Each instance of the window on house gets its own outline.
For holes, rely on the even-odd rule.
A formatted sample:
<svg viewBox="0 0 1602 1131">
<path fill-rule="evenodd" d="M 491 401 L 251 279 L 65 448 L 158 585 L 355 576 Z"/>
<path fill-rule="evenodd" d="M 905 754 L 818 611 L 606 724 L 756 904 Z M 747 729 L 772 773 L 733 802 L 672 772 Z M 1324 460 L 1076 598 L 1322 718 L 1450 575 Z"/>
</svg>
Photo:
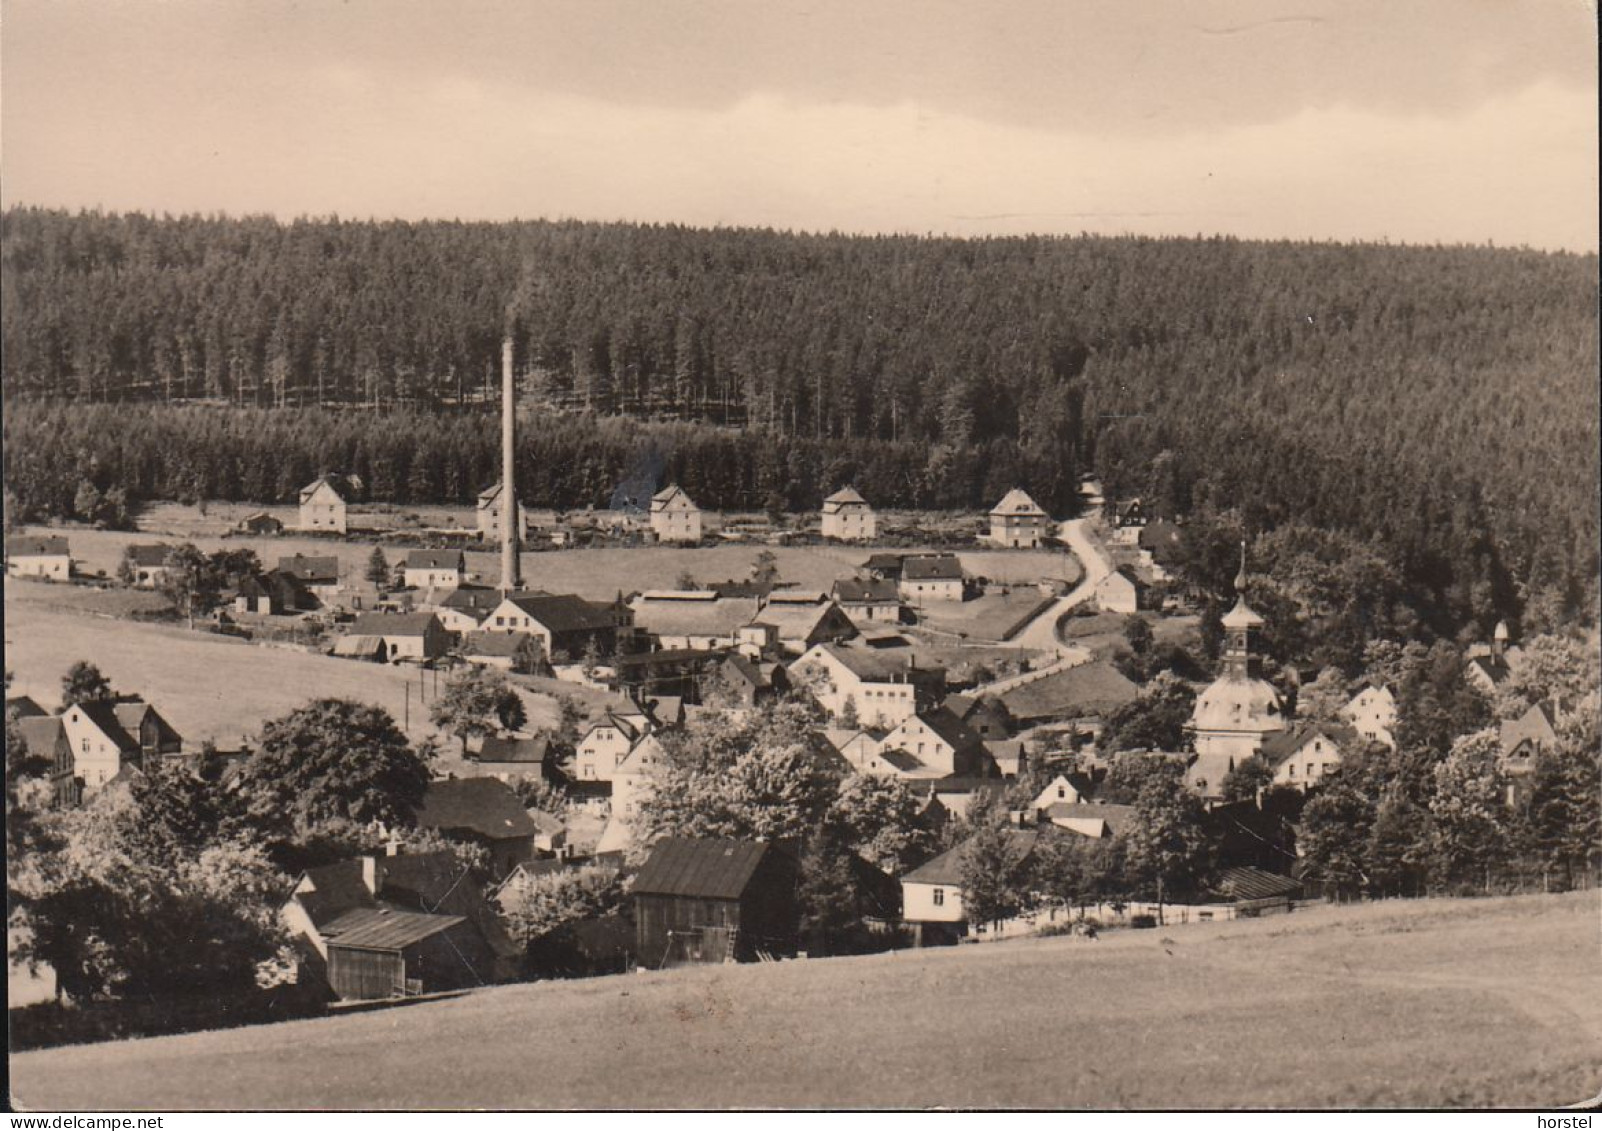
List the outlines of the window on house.
<svg viewBox="0 0 1602 1131">
<path fill-rule="evenodd" d="M 86 754 L 89 753 L 90 747 L 90 741 L 87 737 L 81 740 L 81 751 Z"/>
<path fill-rule="evenodd" d="M 945 889 L 937 888 L 933 890 L 932 901 L 935 906 L 944 906 Z"/>
<path fill-rule="evenodd" d="M 1306 764 L 1306 774 L 1308 778 L 1314 776 L 1315 764 L 1311 762 Z"/>
</svg>

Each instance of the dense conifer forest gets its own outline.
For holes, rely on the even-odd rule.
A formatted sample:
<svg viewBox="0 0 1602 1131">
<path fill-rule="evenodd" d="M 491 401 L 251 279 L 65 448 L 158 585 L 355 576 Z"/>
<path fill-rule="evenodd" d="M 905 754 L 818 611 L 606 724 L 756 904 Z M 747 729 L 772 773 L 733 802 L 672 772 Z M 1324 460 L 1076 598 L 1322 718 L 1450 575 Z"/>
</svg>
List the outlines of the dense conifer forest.
<svg viewBox="0 0 1602 1131">
<path fill-rule="evenodd" d="M 1570 612 L 1594 600 L 1598 529 L 1597 257 L 1490 248 L 1247 242 L 1231 239 L 858 237 L 590 223 L 389 223 L 121 215 L 12 208 L 2 219 L 6 484 L 26 517 L 70 516 L 80 481 L 139 500 L 188 496 L 282 502 L 321 469 L 357 472 L 375 501 L 464 502 L 495 477 L 494 397 L 502 334 L 514 333 L 528 417 L 521 457 L 533 500 L 559 506 L 612 503 L 620 487 L 677 479 L 705 506 L 807 508 L 849 480 L 880 505 L 983 508 L 1017 482 L 1058 513 L 1070 513 L 1078 475 L 1095 471 L 1113 494 L 1146 494 L 1162 512 L 1239 524 L 1255 534 L 1312 527 L 1369 545 L 1445 629 L 1514 614 L 1536 594 Z"/>
</svg>

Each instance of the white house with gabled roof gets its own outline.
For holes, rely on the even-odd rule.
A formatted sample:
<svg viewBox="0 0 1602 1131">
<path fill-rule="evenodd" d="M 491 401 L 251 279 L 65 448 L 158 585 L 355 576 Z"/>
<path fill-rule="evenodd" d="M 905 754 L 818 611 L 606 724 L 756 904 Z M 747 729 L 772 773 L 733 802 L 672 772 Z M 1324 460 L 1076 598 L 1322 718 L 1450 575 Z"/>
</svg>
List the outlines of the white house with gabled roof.
<svg viewBox="0 0 1602 1131">
<path fill-rule="evenodd" d="M 874 539 L 877 534 L 876 515 L 872 508 L 854 487 L 847 486 L 825 498 L 822 507 L 822 536 L 826 539 L 841 541 L 866 541 Z"/>
<path fill-rule="evenodd" d="M 990 527 L 989 541 L 997 545 L 1016 548 L 1037 548 L 1051 535 L 1052 519 L 1022 488 L 1013 488 L 989 513 Z"/>
<path fill-rule="evenodd" d="M 652 530 L 659 542 L 700 543 L 702 536 L 702 512 L 682 489 L 675 484 L 654 495 L 651 501 L 650 520 Z"/>
</svg>

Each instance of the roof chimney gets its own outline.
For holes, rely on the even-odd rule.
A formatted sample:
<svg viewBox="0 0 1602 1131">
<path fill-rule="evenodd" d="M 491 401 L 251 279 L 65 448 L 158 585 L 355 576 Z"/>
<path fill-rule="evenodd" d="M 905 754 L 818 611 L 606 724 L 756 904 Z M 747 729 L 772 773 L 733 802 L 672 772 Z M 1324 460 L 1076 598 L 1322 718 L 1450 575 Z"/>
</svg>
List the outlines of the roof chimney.
<svg viewBox="0 0 1602 1131">
<path fill-rule="evenodd" d="M 520 588 L 520 559 L 519 530 L 521 514 L 515 480 L 515 405 L 514 345 L 512 337 L 508 336 L 503 340 L 502 361 L 503 378 L 502 399 L 502 482 L 501 505 L 502 541 L 501 575 L 503 591 L 510 593 Z"/>
</svg>

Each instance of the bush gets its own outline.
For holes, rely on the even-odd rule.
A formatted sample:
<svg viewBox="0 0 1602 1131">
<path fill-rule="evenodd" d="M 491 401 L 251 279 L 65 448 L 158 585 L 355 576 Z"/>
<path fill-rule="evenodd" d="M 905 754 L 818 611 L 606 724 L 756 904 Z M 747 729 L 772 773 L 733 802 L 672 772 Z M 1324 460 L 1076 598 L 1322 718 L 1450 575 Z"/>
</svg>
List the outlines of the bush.
<svg viewBox="0 0 1602 1131">
<path fill-rule="evenodd" d="M 1157 921 L 1155 916 L 1151 914 L 1138 914 L 1131 917 L 1130 924 L 1131 928 L 1138 929 L 1154 929 L 1157 925 Z"/>
</svg>

